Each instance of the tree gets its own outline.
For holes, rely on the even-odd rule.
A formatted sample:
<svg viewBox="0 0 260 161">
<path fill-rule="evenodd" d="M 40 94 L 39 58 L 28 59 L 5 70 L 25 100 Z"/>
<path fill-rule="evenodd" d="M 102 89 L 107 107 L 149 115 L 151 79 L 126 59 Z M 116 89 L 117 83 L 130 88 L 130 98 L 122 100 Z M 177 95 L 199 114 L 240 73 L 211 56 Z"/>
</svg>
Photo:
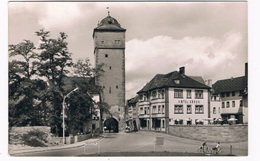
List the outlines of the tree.
<svg viewBox="0 0 260 161">
<path fill-rule="evenodd" d="M 67 46 L 68 44 L 66 41 L 67 36 L 64 32 L 60 32 L 60 36 L 56 39 L 50 38 L 50 32 L 42 29 L 35 34 L 40 37 L 40 42 L 41 40 L 40 47 L 37 49 L 41 51 L 40 52 L 38 57 L 39 61 L 37 71 L 39 76 L 48 78 L 48 83 L 54 88 L 50 88 L 50 92 L 46 96 L 49 103 L 49 116 L 48 120 L 49 120 L 52 132 L 58 135 L 62 135 L 62 123 L 61 119 L 62 103 L 64 95 L 64 78 L 69 71 L 68 68 L 72 66 L 71 54 L 68 50 Z"/>
<path fill-rule="evenodd" d="M 50 32 L 43 29 L 36 32 L 36 34 L 40 39 L 40 44 L 37 49 L 31 41 L 26 40 L 16 45 L 9 45 L 9 55 L 12 59 L 9 63 L 9 126 L 45 125 L 51 127 L 51 132 L 61 136 L 62 134 L 62 119 L 61 115 L 62 111 L 62 104 L 64 96 L 70 91 L 77 86 L 81 89 L 77 94 L 70 96 L 72 97 L 65 102 L 71 106 L 67 109 L 70 118 L 71 129 L 82 129 L 82 123 L 86 120 L 91 119 L 90 115 L 93 104 L 90 97 L 86 95 L 86 92 L 93 91 L 102 92 L 102 88 L 96 85 L 95 84 L 95 79 L 102 75 L 102 65 L 99 65 L 95 68 L 91 67 L 89 59 L 81 60 L 74 64 L 75 73 L 79 76 L 74 78 L 75 80 L 66 84 L 65 80 L 68 78 L 69 69 L 73 65 L 70 52 L 68 51 L 67 42 L 66 43 L 67 36 L 65 33 L 61 32 L 58 38 L 50 38 Z"/>
<path fill-rule="evenodd" d="M 9 45 L 9 57 L 13 59 L 9 64 L 9 126 L 41 125 L 44 123 L 39 119 L 41 114 L 42 109 L 34 106 L 34 102 L 38 97 L 38 93 L 46 86 L 45 82 L 39 79 L 32 78 L 35 76 L 36 66 L 37 63 L 35 58 L 37 57 L 36 53 L 34 52 L 35 48 L 34 44 L 30 40 L 26 40 L 16 45 Z"/>
<path fill-rule="evenodd" d="M 70 134 L 74 134 L 74 131 L 80 131 L 82 134 L 84 127 L 84 123 L 91 121 L 92 111 L 93 107 L 94 109 L 94 104 L 92 98 L 87 94 L 87 90 L 81 89 L 79 89 L 75 94 L 71 94 L 70 98 L 66 100 L 66 104 L 68 105 L 68 108 L 66 108 L 67 120 L 68 130 L 67 130 Z"/>
<path fill-rule="evenodd" d="M 71 127 L 77 127 L 71 125 L 79 125 L 81 126 L 83 122 L 86 122 L 91 120 L 91 115 L 85 112 L 88 111 L 92 111 L 93 107 L 93 101 L 88 101 L 93 98 L 90 97 L 91 93 L 99 94 L 101 97 L 103 89 L 103 88 L 97 85 L 96 84 L 95 80 L 102 76 L 103 72 L 104 72 L 102 63 L 95 68 L 92 67 L 89 59 L 87 58 L 84 60 L 80 59 L 73 65 L 74 69 L 74 73 L 79 77 L 74 77 L 74 79 L 69 83 L 68 84 L 72 86 L 66 91 L 70 91 L 77 86 L 80 89 L 78 93 L 77 92 L 77 97 L 71 96 L 68 103 L 70 104 L 70 106 L 68 110 L 69 116 L 67 117 L 73 118 L 75 119 L 68 119 L 71 121 L 70 126 Z M 108 112 L 109 112 L 109 108 L 110 108 L 108 104 L 102 101 L 98 103 L 98 107 L 100 108 L 100 116 L 102 121 L 102 117 L 103 111 Z M 75 116 L 72 116 L 76 108 L 77 110 L 75 111 L 81 111 L 86 117 L 82 117 L 82 113 L 77 113 L 80 115 L 75 118 Z M 78 126 L 77 128 L 81 129 L 83 129 Z M 78 98 L 82 97 L 82 99 Z M 75 130 L 77 129 L 72 129 Z"/>
<path fill-rule="evenodd" d="M 87 58 L 85 59 L 80 59 L 73 65 L 74 69 L 74 73 L 78 76 L 85 79 L 89 79 L 90 83 L 91 82 L 103 75 L 104 70 L 103 69 L 103 65 L 105 64 L 100 64 L 95 67 L 97 68 L 92 67 L 92 66 L 89 59 Z"/>
</svg>

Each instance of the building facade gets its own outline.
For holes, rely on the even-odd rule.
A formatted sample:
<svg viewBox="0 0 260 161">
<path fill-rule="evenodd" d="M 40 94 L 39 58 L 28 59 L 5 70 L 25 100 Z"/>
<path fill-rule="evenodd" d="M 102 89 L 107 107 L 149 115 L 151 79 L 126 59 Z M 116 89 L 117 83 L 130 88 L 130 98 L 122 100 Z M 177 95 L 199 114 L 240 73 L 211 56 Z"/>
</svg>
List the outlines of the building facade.
<svg viewBox="0 0 260 161">
<path fill-rule="evenodd" d="M 225 124 L 226 123 L 230 123 L 230 121 L 233 121 L 233 123 L 244 124 L 248 122 L 248 88 L 247 81 L 248 83 L 247 66 L 247 62 L 245 65 L 245 74 L 244 76 L 227 79 L 219 80 L 215 83 L 212 85 L 213 91 L 212 96 L 220 97 L 219 102 L 219 106 L 221 106 L 221 117 Z"/>
<path fill-rule="evenodd" d="M 138 131 L 140 128 L 140 121 L 138 115 L 139 111 L 138 110 L 138 102 L 139 98 L 140 97 L 136 96 L 132 98 L 128 100 L 127 99 L 126 110 L 126 115 L 125 120 L 126 118 L 126 124 L 130 129 L 132 131 Z"/>
<path fill-rule="evenodd" d="M 185 75 L 185 68 L 181 67 L 179 71 L 175 71 L 167 74 L 158 74 L 138 92 L 139 98 L 138 105 L 140 124 L 140 129 L 155 131 L 163 131 L 167 132 L 169 125 L 186 124 L 186 125 L 195 124 L 207 124 L 208 122 L 204 120 L 209 119 L 209 109 L 210 87 L 205 84 L 204 80 L 200 77 L 194 77 Z"/>
<path fill-rule="evenodd" d="M 167 132 L 170 125 L 195 125 L 202 124 L 206 125 L 211 124 L 248 124 L 248 87 L 247 62 L 245 65 L 245 75 L 243 76 L 229 79 L 219 80 L 212 85 L 212 80 L 203 81 L 202 77 L 188 76 L 185 73 L 185 68 L 181 67 L 179 71 L 175 71 L 167 74 L 158 74 L 138 92 L 138 101 L 134 98 L 130 99 L 127 107 L 128 111 L 128 120 L 139 119 L 138 127 L 142 130 L 159 131 Z M 135 119 L 131 113 L 135 107 L 137 107 L 138 115 Z M 131 104 L 134 100 L 138 102 Z"/>
<path fill-rule="evenodd" d="M 219 96 L 219 95 L 212 93 L 211 92 L 210 108 L 210 118 L 212 118 L 212 123 L 220 123 L 222 120 L 221 115 L 222 111 L 221 104 L 221 100 Z"/>
<path fill-rule="evenodd" d="M 118 122 L 117 128 L 123 126 L 124 122 L 125 93 L 125 35 L 126 29 L 122 28 L 116 19 L 112 17 L 108 13 L 108 16 L 99 22 L 97 27 L 95 28 L 93 32 L 95 61 L 96 67 L 99 65 L 103 65 L 104 74 L 96 81 L 99 86 L 103 87 L 103 91 L 102 95 L 103 101 L 109 104 L 111 117 Z M 107 118 L 105 115 L 103 118 Z"/>
</svg>

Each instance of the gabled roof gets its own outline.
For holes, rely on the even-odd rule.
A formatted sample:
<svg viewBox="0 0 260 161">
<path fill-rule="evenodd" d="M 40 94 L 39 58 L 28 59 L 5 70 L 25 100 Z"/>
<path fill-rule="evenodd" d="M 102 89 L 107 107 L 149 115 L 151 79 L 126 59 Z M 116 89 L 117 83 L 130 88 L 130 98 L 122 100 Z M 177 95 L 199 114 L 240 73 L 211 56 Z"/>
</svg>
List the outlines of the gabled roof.
<svg viewBox="0 0 260 161">
<path fill-rule="evenodd" d="M 127 101 L 128 106 L 130 104 L 134 104 L 138 102 L 139 96 L 138 95 L 134 97 L 128 100 Z"/>
<path fill-rule="evenodd" d="M 247 88 L 247 77 L 245 76 L 240 76 L 242 77 L 231 78 L 229 79 L 219 80 L 215 83 L 212 86 L 214 92 L 212 93 L 214 94 L 218 94 L 226 92 L 238 91 L 243 90 L 246 88 Z"/>
<path fill-rule="evenodd" d="M 205 84 L 205 83 L 204 79 L 200 76 L 188 76 L 191 78 L 201 83 Z"/>
<path fill-rule="evenodd" d="M 186 75 L 181 74 L 178 72 L 177 71 L 173 71 L 173 72 L 163 75 L 164 74 L 158 74 L 148 83 L 139 91 L 137 93 L 147 92 L 147 91 L 159 88 L 167 87 L 184 88 L 198 88 L 205 89 L 209 89 L 212 88 L 204 84 L 204 80 L 203 80 L 201 76 L 200 79 L 195 79 L 194 77 L 190 77 Z M 200 81 L 201 78 L 203 81 Z M 198 78 L 200 77 L 195 77 Z"/>
</svg>

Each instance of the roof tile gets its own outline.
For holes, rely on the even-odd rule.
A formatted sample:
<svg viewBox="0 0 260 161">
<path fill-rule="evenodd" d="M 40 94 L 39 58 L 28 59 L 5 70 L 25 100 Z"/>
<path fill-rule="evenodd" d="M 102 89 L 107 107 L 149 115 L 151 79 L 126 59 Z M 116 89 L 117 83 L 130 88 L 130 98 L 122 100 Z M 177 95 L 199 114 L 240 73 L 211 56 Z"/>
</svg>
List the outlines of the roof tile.
<svg viewBox="0 0 260 161">
<path fill-rule="evenodd" d="M 212 88 L 208 86 L 203 83 L 197 79 L 194 79 L 194 77 L 190 77 L 186 75 L 183 75 L 176 71 L 174 71 L 167 74 L 158 74 L 148 83 L 139 91 L 136 93 L 148 92 L 146 91 L 152 90 L 158 88 L 166 87 L 185 88 L 196 88 L 208 89 Z M 199 80 L 203 80 L 201 76 L 199 79 Z M 196 78 L 198 78 L 197 76 Z"/>
</svg>

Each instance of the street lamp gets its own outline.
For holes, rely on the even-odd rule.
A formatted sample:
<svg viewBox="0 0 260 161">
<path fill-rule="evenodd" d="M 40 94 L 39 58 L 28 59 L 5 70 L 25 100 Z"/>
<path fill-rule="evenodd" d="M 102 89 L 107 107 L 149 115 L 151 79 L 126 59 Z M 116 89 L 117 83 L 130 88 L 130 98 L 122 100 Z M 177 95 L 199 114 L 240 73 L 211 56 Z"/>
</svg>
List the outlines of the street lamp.
<svg viewBox="0 0 260 161">
<path fill-rule="evenodd" d="M 70 94 L 78 90 L 78 87 L 76 88 L 71 91 L 66 95 L 63 97 L 63 101 L 62 105 L 63 109 L 63 144 L 65 144 L 65 100 L 68 96 L 69 97 Z"/>
</svg>

